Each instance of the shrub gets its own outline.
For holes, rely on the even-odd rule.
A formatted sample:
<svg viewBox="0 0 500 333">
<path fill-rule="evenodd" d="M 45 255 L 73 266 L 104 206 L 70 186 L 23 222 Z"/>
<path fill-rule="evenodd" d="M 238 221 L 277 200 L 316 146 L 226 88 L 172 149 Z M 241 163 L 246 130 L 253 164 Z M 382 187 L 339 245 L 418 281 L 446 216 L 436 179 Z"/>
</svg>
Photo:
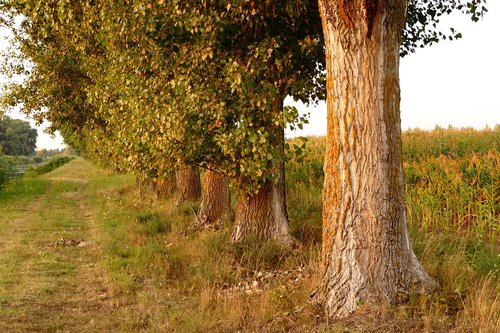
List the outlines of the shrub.
<svg viewBox="0 0 500 333">
<path fill-rule="evenodd" d="M 60 157 L 52 160 L 48 163 L 41 166 L 35 168 L 31 167 L 27 170 L 26 175 L 30 177 L 32 177 L 42 175 L 48 173 L 69 162 L 75 158 L 73 157 Z"/>
<path fill-rule="evenodd" d="M 12 158 L 11 158 L 7 156 L 0 156 L 0 190 L 3 186 L 12 175 L 14 171 L 14 167 L 13 169 L 14 164 Z"/>
</svg>

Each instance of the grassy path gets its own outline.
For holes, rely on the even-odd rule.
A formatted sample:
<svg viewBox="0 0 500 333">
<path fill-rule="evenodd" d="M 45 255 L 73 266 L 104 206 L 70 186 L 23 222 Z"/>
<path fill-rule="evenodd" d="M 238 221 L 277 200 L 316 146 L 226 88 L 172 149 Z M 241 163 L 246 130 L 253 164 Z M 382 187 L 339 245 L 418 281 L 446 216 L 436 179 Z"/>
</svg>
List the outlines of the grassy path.
<svg viewBox="0 0 500 333">
<path fill-rule="evenodd" d="M 89 179 L 98 172 L 90 163 L 83 160 L 76 160 L 46 175 L 23 183 L 22 188 L 15 188 L 7 195 L 0 196 L 0 332 L 58 332 L 109 331 L 118 326 L 112 320 L 118 321 L 112 314 L 111 301 L 104 282 L 104 274 L 98 264 L 99 258 L 99 250 L 93 209 L 86 191 Z"/>
<path fill-rule="evenodd" d="M 355 332 L 444 332 L 500 332 L 500 267 L 498 223 L 498 135 L 492 133 L 490 143 L 480 144 L 468 137 L 450 137 L 447 142 L 463 144 L 454 154 L 442 155 L 443 139 L 437 136 L 410 147 L 415 155 L 406 162 L 406 197 L 409 226 L 415 250 L 427 272 L 441 284 L 439 288 L 426 295 L 412 295 L 407 303 L 396 306 L 367 307 L 346 321 L 331 324 L 322 315 L 322 311 L 307 300 L 320 280 L 321 208 L 323 148 L 313 149 L 314 139 L 310 141 L 308 151 L 304 153 L 309 166 L 293 162 L 287 168 L 289 213 L 293 235 L 300 241 L 300 246 L 292 251 L 272 243 L 249 242 L 240 244 L 228 243 L 233 227 L 229 222 L 219 230 L 188 230 L 198 203 L 175 206 L 175 197 L 158 198 L 152 193 L 138 189 L 133 176 L 101 171 L 87 161 L 75 160 L 47 175 L 11 183 L 0 193 L 0 332 L 222 332 L 288 332 L 292 333 Z M 462 150 L 482 146 L 482 151 Z"/>
</svg>

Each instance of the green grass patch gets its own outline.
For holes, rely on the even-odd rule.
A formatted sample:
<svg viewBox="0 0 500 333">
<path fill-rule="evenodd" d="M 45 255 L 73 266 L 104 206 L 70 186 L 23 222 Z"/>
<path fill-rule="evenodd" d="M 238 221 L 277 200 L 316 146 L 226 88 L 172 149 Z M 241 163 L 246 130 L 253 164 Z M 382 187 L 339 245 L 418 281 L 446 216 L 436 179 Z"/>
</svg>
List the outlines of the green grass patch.
<svg viewBox="0 0 500 333">
<path fill-rule="evenodd" d="M 50 183 L 48 180 L 38 179 L 28 179 L 22 178 L 20 179 L 16 179 L 8 182 L 5 186 L 0 192 L 0 201 L 4 202 L 22 199 L 27 199 L 44 194 L 49 187 Z"/>
<path fill-rule="evenodd" d="M 324 138 L 310 138 L 299 159 L 292 156 L 287 165 L 287 191 L 291 233 L 299 241 L 298 248 L 290 249 L 277 243 L 248 240 L 238 244 L 229 243 L 233 225 L 229 221 L 219 230 L 190 231 L 189 227 L 200 204 L 192 202 L 175 207 L 175 198 L 156 199 L 152 193 L 143 193 L 135 187 L 134 177 L 89 169 L 88 162 L 77 160 L 47 176 L 19 180 L 10 191 L 10 196 L 23 200 L 41 194 L 48 208 L 36 213 L 37 225 L 30 230 L 41 243 L 53 242 L 63 235 L 75 235 L 85 229 L 85 217 L 68 214 L 82 208 L 81 198 L 85 198 L 84 211 L 92 212 L 86 218 L 95 221 L 95 235 L 100 251 L 98 264 L 104 271 L 111 290 L 109 303 L 127 305 L 113 313 L 120 316 L 120 331 L 229 332 L 241 331 L 270 332 L 305 331 L 329 332 L 482 331 L 498 326 L 499 300 L 498 193 L 498 129 L 483 132 L 439 130 L 429 132 L 412 131 L 404 135 L 404 170 L 408 224 L 415 252 L 426 270 L 440 284 L 437 289 L 426 295 L 411 295 L 409 302 L 399 307 L 387 305 L 347 322 L 325 324 L 318 309 L 308 303 L 308 296 L 320 282 L 320 260 Z M 75 277 L 79 248 L 48 248 L 35 256 L 40 265 L 33 265 L 31 271 L 47 268 L 46 277 L 54 280 Z M 13 271 L 17 266 L 35 259 L 24 248 L 33 244 L 28 238 L 21 241 L 22 245 L 4 268 Z M 10 303 L 9 290 L 24 283 L 12 274 L 0 279 L 0 302 Z M 19 203 L 15 210 L 4 210 L 10 219 L 26 205 Z M 75 259 L 74 263 L 60 263 L 63 254 Z M 242 285 L 257 285 L 258 292 L 243 288 Z M 51 178 L 59 180 L 48 187 Z M 47 295 L 55 291 L 47 286 Z"/>
</svg>

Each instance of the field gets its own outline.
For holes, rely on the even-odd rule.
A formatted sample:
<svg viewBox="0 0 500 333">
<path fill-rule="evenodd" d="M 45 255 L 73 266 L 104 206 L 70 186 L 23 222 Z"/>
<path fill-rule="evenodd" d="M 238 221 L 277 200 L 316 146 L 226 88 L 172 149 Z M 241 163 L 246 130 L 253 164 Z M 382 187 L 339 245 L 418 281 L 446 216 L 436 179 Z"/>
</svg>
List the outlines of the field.
<svg viewBox="0 0 500 333">
<path fill-rule="evenodd" d="M 77 159 L 43 176 L 21 179 L 7 184 L 0 194 L 0 332 L 54 331 L 89 332 L 363 332 L 496 332 L 500 327 L 500 244 L 498 240 L 500 198 L 500 131 L 499 127 L 484 131 L 440 129 L 429 132 L 414 130 L 405 133 L 403 146 L 407 216 L 411 237 L 416 253 L 426 270 L 440 285 L 427 295 L 412 295 L 406 304 L 372 309 L 363 306 L 359 313 L 341 322 L 329 323 L 318 308 L 309 302 L 309 296 L 319 282 L 319 255 L 321 240 L 321 199 L 325 138 L 311 136 L 300 156 L 294 154 L 287 166 L 288 207 L 292 233 L 300 245 L 291 250 L 276 244 L 250 241 L 240 244 L 229 244 L 230 223 L 220 230 L 189 231 L 198 203 L 175 206 L 174 198 L 156 199 L 153 194 L 140 195 L 132 176 L 115 174 L 97 169 L 88 161 Z M 303 139 L 293 139 L 288 144 L 301 146 Z"/>
</svg>

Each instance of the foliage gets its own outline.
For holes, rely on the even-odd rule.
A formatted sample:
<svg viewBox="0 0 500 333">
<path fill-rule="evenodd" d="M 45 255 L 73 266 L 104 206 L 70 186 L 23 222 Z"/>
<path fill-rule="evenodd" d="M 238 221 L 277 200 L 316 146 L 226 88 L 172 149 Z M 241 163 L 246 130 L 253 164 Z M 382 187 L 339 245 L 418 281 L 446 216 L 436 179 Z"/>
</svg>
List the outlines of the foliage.
<svg viewBox="0 0 500 333">
<path fill-rule="evenodd" d="M 430 133 L 416 130 L 405 132 L 403 149 L 408 219 L 414 219 L 416 225 L 423 229 L 439 231 L 456 230 L 468 230 L 472 232 L 478 237 L 495 237 L 499 230 L 498 220 L 500 179 L 497 172 L 500 162 L 499 150 L 500 144 L 500 127 L 481 131 L 477 131 L 470 129 L 456 130 L 451 128 L 446 130 L 438 128 Z M 423 204 L 413 205 L 417 198 Z"/>
<path fill-rule="evenodd" d="M 3 188 L 0 192 L 0 202 L 13 202 L 20 199 L 20 198 L 33 197 L 42 193 L 48 188 L 48 182 L 44 180 L 39 179 L 23 178 L 18 178 L 4 184 Z"/>
<path fill-rule="evenodd" d="M 3 153 L 7 155 L 17 156 L 24 155 L 32 155 L 35 153 L 37 134 L 37 130 L 30 126 L 29 122 L 11 118 L 5 115 L 0 118 L 0 146 Z"/>
<path fill-rule="evenodd" d="M 36 272 L 42 274 L 41 267 L 50 266 L 50 287 L 49 292 L 27 291 L 36 294 L 40 303 L 58 301 L 61 292 L 79 296 L 79 301 L 93 302 L 93 297 L 68 291 L 77 289 L 74 283 L 62 283 L 66 275 L 72 279 L 78 274 L 76 286 L 90 285 L 102 303 L 75 316 L 75 322 L 84 324 L 104 313 L 116 314 L 103 319 L 115 323 L 112 318 L 119 318 L 114 328 L 123 331 L 135 330 L 193 332 L 201 331 L 318 332 L 373 331 L 395 332 L 443 332 L 494 331 L 498 325 L 500 305 L 498 298 L 499 271 L 498 260 L 498 229 L 478 235 L 476 226 L 472 224 L 457 226 L 436 206 L 428 206 L 436 212 L 434 223 L 440 228 L 428 228 L 421 223 L 423 214 L 412 211 L 408 216 L 415 251 L 426 270 L 440 283 L 440 287 L 427 295 L 412 295 L 407 303 L 400 306 L 379 306 L 375 309 L 363 308 L 360 314 L 342 322 L 326 323 L 321 312 L 308 302 L 308 297 L 319 281 L 319 254 L 321 241 L 307 231 L 321 232 L 321 179 L 292 158 L 286 166 L 292 180 L 287 187 L 292 228 L 298 231 L 299 245 L 291 251 L 272 243 L 256 244 L 249 240 L 239 245 L 228 243 L 231 225 L 227 223 L 220 231 L 204 230 L 191 233 L 185 231 L 193 217 L 193 210 L 187 206 L 176 208 L 174 198 L 155 199 L 154 193 L 147 193 L 142 199 L 133 177 L 99 170 L 83 159 L 78 159 L 49 177 L 21 178 L 8 184 L 6 190 L 0 193 L 0 213 L 9 217 L 0 219 L 0 234 L 5 222 L 20 214 L 31 214 L 33 220 L 24 217 L 24 228 L 12 230 L 21 245 L 8 261 L 18 263 L 8 267 L 7 272 L 18 272 L 19 265 L 37 261 Z M 450 168 L 465 163 L 476 154 L 485 160 L 496 161 L 487 155 L 498 155 L 498 130 L 473 131 L 469 130 L 438 129 L 433 131 L 404 132 L 404 148 L 415 147 L 410 155 L 406 149 L 405 162 L 420 170 L 428 167 L 427 159 L 445 158 L 444 168 Z M 29 280 L 12 279 L 3 289 L 0 279 L 0 300 L 4 292 L 8 303 L 2 304 L 8 312 L 12 303 L 27 302 L 27 312 L 18 312 L 21 317 L 33 310 L 24 282 L 36 287 L 37 276 L 32 265 Z M 305 166 L 323 163 L 324 138 L 311 137 L 302 153 Z M 457 196 L 452 182 L 447 190 L 438 182 L 439 170 L 428 170 L 435 180 L 425 185 L 425 191 Z M 88 246 L 70 248 L 44 247 L 62 237 L 84 239 Z M 488 219 L 491 213 L 481 206 L 482 198 L 470 196 L 467 203 L 473 214 Z M 408 206 L 425 207 L 428 201 L 417 192 L 405 198 Z M 447 155 L 434 156 L 434 150 L 427 150 L 429 146 L 438 147 L 445 137 L 454 138 L 445 145 Z M 460 218 L 467 215 L 459 206 L 450 205 L 446 210 L 455 211 Z M 48 312 L 38 324 L 53 322 L 55 313 Z M 458 140 L 469 140 L 464 152 L 454 143 Z M 27 255 L 29 249 L 38 246 L 44 249 L 36 255 Z M 57 329 L 66 329 L 70 323 L 62 319 Z M 302 139 L 294 139 L 288 144 L 301 146 Z M 77 182 L 61 181 L 69 177 L 81 180 Z M 68 264 L 63 255 L 72 253 Z M 419 155 L 421 159 L 418 163 L 411 157 Z M 407 187 L 407 195 L 417 185 Z M 47 256 L 54 252 L 62 256 Z M 266 276 L 265 283 L 259 276 Z M 20 297 L 9 300 L 12 295 Z"/>
<path fill-rule="evenodd" d="M 498 233 L 499 188 L 500 180 L 498 175 L 499 163 L 500 127 L 478 131 L 471 129 L 445 129 L 437 128 L 431 132 L 419 130 L 410 130 L 403 133 L 403 155 L 406 196 L 407 218 L 413 228 L 420 230 L 431 230 L 435 232 L 454 232 L 458 230 L 472 232 L 478 237 L 494 238 Z M 321 137 L 309 137 L 307 149 L 302 153 L 300 163 L 295 156 L 287 165 L 288 185 L 310 191 L 315 188 L 321 190 L 323 179 L 322 170 L 325 147 L 325 139 Z M 305 207 L 289 206 L 305 212 Z M 293 139 L 290 143 L 299 141 L 302 139 Z"/>
<path fill-rule="evenodd" d="M 0 189 L 1 189 L 3 185 L 10 177 L 13 172 L 13 166 L 14 164 L 10 158 L 5 158 L 4 156 L 0 156 Z"/>
<path fill-rule="evenodd" d="M 422 162 L 431 157 L 438 157 L 442 155 L 454 159 L 459 159 L 474 154 L 485 155 L 490 151 L 500 151 L 500 125 L 497 125 L 494 129 L 479 131 L 470 128 L 462 129 L 455 129 L 451 127 L 446 129 L 437 127 L 431 132 L 420 130 L 419 129 L 409 130 L 404 133 L 404 138 L 403 153 L 405 161 L 410 162 Z"/>
<path fill-rule="evenodd" d="M 451 27 L 449 32 L 443 32 L 438 26 L 442 17 L 457 12 L 470 16 L 472 21 L 477 22 L 487 11 L 485 4 L 487 0 L 411 0 L 408 1 L 407 18 L 406 26 L 403 32 L 403 38 L 400 52 L 401 56 L 405 56 L 415 52 L 416 48 L 421 48 L 447 39 L 451 40 L 461 38 L 463 34 Z"/>
<path fill-rule="evenodd" d="M 178 331 L 280 331 L 307 330 L 313 332 L 327 331 L 318 312 L 307 303 L 308 295 L 317 285 L 321 236 L 321 191 L 323 177 L 310 171 L 323 164 L 324 137 L 309 137 L 300 164 L 294 156 L 287 164 L 290 221 L 294 234 L 300 242 L 298 249 L 289 252 L 272 243 L 256 245 L 250 240 L 238 245 L 229 244 L 230 224 L 218 232 L 204 231 L 193 234 L 184 231 L 192 216 L 190 208 L 174 209 L 172 197 L 159 201 L 147 199 L 139 203 L 139 194 L 133 187 L 133 178 L 124 183 L 123 177 L 94 179 L 90 184 L 91 192 L 100 194 L 95 202 L 100 211 L 98 219 L 102 230 L 107 235 L 104 239 L 105 256 L 110 280 L 116 294 L 128 297 L 126 302 L 139 302 L 143 312 L 125 315 L 124 324 L 132 326 L 140 318 L 147 329 L 157 330 L 174 318 Z M 439 282 L 441 287 L 426 296 L 412 295 L 409 302 L 399 307 L 380 307 L 371 312 L 368 308 L 359 318 L 353 317 L 351 321 L 337 323 L 329 330 L 370 332 L 384 327 L 384 332 L 419 331 L 468 331 L 496 327 L 498 318 L 498 261 L 497 254 L 498 222 L 494 208 L 484 204 L 483 195 L 492 189 L 484 188 L 484 193 L 476 196 L 474 192 L 456 193 L 455 182 L 450 183 L 438 169 L 427 169 L 433 158 L 445 158 L 446 175 L 460 172 L 454 166 L 468 163 L 476 154 L 487 163 L 498 163 L 497 130 L 475 131 L 471 130 L 438 129 L 434 131 L 411 131 L 404 133 L 405 164 L 425 172 L 434 179 L 423 187 L 413 183 L 406 188 L 406 204 L 421 210 L 409 209 L 408 219 L 415 251 L 427 271 Z M 260 293 L 237 291 L 227 293 L 227 289 L 246 281 L 252 284 L 259 271 L 274 276 Z M 277 276 L 282 271 L 294 272 L 300 267 L 315 274 L 291 286 L 288 280 Z M 452 200 L 462 196 L 461 204 L 450 204 L 444 207 L 429 205 L 422 190 L 439 198 L 444 194 Z M 488 220 L 489 225 L 456 224 L 445 211 L 462 219 L 473 213 L 479 222 Z M 428 147 L 437 147 L 448 137 L 447 155 L 433 156 L 436 152 Z M 422 222 L 426 209 L 433 212 L 435 228 L 429 228 Z M 167 292 L 171 301 L 168 313 L 156 306 Z M 468 141 L 464 151 L 456 143 L 458 139 Z M 301 146 L 302 139 L 294 139 L 287 142 Z M 474 180 L 463 179 L 463 186 L 474 184 Z M 287 318 L 282 321 L 272 319 L 278 317 Z M 419 155 L 420 163 L 412 158 Z M 460 205 L 469 207 L 466 212 Z"/>
<path fill-rule="evenodd" d="M 19 169 L 20 168 L 24 169 L 30 164 L 37 163 L 36 157 L 19 156 L 14 156 L 0 155 L 0 189 L 10 178 L 14 177 Z"/>
<path fill-rule="evenodd" d="M 129 170 L 147 178 L 161 176 L 181 162 L 209 166 L 236 179 L 251 191 L 263 178 L 272 177 L 272 159 L 280 159 L 282 149 L 276 142 L 282 134 L 278 130 L 285 125 L 283 119 L 295 123 L 297 112 L 282 113 L 281 102 L 288 93 L 300 99 L 321 98 L 322 48 L 319 20 L 312 20 L 317 15 L 316 2 L 308 1 L 282 7 L 268 3 L 240 4 L 170 2 L 152 5 L 144 1 L 125 2 L 101 1 L 98 5 L 66 3 L 53 6 L 49 2 L 20 4 L 12 1 L 6 7 L 26 18 L 16 35 L 21 50 L 20 59 L 6 68 L 32 69 L 30 79 L 26 84 L 12 85 L 3 102 L 7 105 L 15 105 L 22 101 L 26 112 L 48 118 L 61 129 L 66 138 L 76 135 L 78 142 L 85 142 L 91 155 L 118 170 Z M 23 64 L 26 59 L 33 61 L 36 67 Z M 71 87 L 66 77 L 71 72 Z"/>
<path fill-rule="evenodd" d="M 53 159 L 49 162 L 40 166 L 35 168 L 31 167 L 27 170 L 26 175 L 26 176 L 31 177 L 33 177 L 41 175 L 48 173 L 69 162 L 75 158 L 71 157 L 63 156 L 65 157 L 58 157 Z"/>
<path fill-rule="evenodd" d="M 64 151 L 60 149 L 41 149 L 36 151 L 36 158 L 44 160 L 50 158 L 52 158 L 63 153 Z"/>
<path fill-rule="evenodd" d="M 3 99 L 4 108 L 22 104 L 24 111 L 40 121 L 45 118 L 51 121 L 54 129 L 59 129 L 69 144 L 113 169 L 133 172 L 143 178 L 162 178 L 180 163 L 208 166 L 235 179 L 240 191 L 253 193 L 266 178 L 274 179 L 283 158 L 282 129 L 286 126 L 300 126 L 304 121 L 293 108 L 282 109 L 282 101 L 288 94 L 307 103 L 323 99 L 325 79 L 322 31 L 316 1 L 304 0 L 293 2 L 245 1 L 134 1 L 20 1 L 12 0 L 0 3 L 5 20 L 13 30 L 19 50 L 11 54 L 2 70 L 8 74 L 24 74 L 29 77 L 25 82 L 10 85 Z M 435 26 L 440 16 L 460 10 L 477 18 L 485 11 L 479 0 L 466 3 L 450 1 L 425 2 L 414 0 L 408 6 L 408 22 L 401 54 L 411 52 L 416 46 L 437 42 L 436 36 L 443 36 Z M 14 24 L 19 15 L 24 18 L 20 24 Z"/>
</svg>

